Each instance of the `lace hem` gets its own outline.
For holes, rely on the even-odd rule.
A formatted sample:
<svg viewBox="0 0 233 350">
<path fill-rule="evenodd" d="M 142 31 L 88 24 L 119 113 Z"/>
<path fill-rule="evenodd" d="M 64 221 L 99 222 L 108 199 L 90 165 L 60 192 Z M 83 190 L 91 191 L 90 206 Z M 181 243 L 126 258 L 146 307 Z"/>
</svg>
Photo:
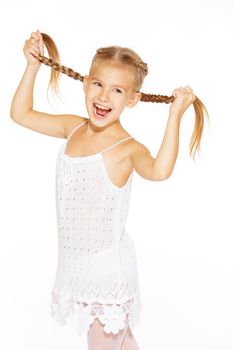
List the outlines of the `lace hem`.
<svg viewBox="0 0 233 350">
<path fill-rule="evenodd" d="M 68 323 L 69 323 L 74 331 L 79 335 L 88 332 L 89 328 L 97 317 L 104 326 L 103 328 L 106 333 L 111 333 L 116 334 L 125 327 L 128 318 L 128 323 L 132 331 L 139 322 L 140 313 L 142 305 L 139 298 L 136 296 L 124 303 L 120 304 L 101 304 L 97 302 L 89 304 L 83 302 L 75 301 L 71 298 L 58 298 L 53 294 L 50 304 L 50 316 L 54 318 L 62 327 Z"/>
</svg>

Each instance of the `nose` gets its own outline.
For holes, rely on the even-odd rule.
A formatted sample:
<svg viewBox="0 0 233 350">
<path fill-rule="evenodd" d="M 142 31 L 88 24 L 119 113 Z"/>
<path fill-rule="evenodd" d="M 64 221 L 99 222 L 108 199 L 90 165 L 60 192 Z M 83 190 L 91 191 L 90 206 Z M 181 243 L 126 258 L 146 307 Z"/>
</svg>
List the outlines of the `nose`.
<svg viewBox="0 0 233 350">
<path fill-rule="evenodd" d="M 100 93 L 98 97 L 100 101 L 105 102 L 107 102 L 109 100 L 108 95 L 108 90 L 106 88 L 102 88 Z"/>
</svg>

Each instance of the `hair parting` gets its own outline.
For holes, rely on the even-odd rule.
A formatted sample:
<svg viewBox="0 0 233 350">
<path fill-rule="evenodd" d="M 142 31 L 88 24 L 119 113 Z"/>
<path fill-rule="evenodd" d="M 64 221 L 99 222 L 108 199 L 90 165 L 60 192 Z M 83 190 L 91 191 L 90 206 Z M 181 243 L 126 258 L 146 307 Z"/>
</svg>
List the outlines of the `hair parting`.
<svg viewBox="0 0 233 350">
<path fill-rule="evenodd" d="M 136 78 L 135 83 L 136 90 L 139 91 L 144 79 L 148 72 L 147 66 L 135 52 L 128 48 L 122 48 L 118 46 L 111 46 L 109 47 L 97 49 L 96 53 L 92 61 L 91 68 L 99 62 L 108 61 L 114 62 L 117 64 L 123 64 L 135 69 L 135 74 Z M 51 67 L 52 69 L 48 89 L 51 87 L 58 94 L 59 80 L 59 73 L 63 73 L 76 80 L 84 81 L 84 76 L 70 68 L 60 64 L 60 59 L 58 50 L 55 43 L 51 37 L 45 33 L 41 33 L 45 45 L 48 52 L 49 58 L 46 57 L 39 54 L 36 58 L 42 63 Z M 200 144 L 204 127 L 204 120 L 206 116 L 209 123 L 209 117 L 207 109 L 200 99 L 196 97 L 195 101 L 193 103 L 195 114 L 195 119 L 194 126 L 190 141 L 189 148 L 190 156 L 194 159 L 197 151 L 200 152 Z M 141 92 L 141 97 L 140 101 L 145 102 L 167 103 L 171 103 L 175 100 L 174 96 L 168 96 L 152 94 L 149 94 Z"/>
</svg>

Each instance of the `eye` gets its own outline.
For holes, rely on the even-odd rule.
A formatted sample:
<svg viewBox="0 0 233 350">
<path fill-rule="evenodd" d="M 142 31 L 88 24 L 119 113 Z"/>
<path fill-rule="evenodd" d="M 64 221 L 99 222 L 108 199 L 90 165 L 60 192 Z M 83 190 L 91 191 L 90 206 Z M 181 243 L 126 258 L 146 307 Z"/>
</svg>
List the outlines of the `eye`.
<svg viewBox="0 0 233 350">
<path fill-rule="evenodd" d="M 97 86 L 101 86 L 101 83 L 97 82 L 99 81 L 94 81 L 93 84 Z"/>
<path fill-rule="evenodd" d="M 117 88 L 116 88 L 113 90 L 117 93 L 120 93 L 121 95 L 122 92 L 123 91 Z"/>
</svg>

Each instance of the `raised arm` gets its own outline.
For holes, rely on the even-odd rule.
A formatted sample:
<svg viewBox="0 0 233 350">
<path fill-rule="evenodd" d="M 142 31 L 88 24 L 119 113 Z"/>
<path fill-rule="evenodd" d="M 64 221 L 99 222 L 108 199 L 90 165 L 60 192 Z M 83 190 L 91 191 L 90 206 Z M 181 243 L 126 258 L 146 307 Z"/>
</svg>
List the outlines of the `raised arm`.
<svg viewBox="0 0 233 350">
<path fill-rule="evenodd" d="M 33 32 L 30 39 L 26 40 L 23 51 L 27 60 L 27 65 L 24 74 L 15 93 L 11 104 L 10 115 L 14 122 L 37 132 L 56 137 L 65 138 L 72 128 L 76 125 L 82 122 L 83 118 L 73 115 L 55 115 L 33 110 L 33 93 L 36 76 L 41 64 L 34 56 L 35 56 L 39 53 L 43 55 L 44 51 L 44 47 L 42 37 L 39 32 Z"/>
<path fill-rule="evenodd" d="M 179 134 L 181 118 L 188 107 L 193 103 L 196 97 L 189 86 L 184 88 L 180 88 L 173 91 L 173 95 L 175 98 L 174 102 L 171 105 L 169 111 L 169 116 L 163 140 L 157 155 L 156 158 L 152 157 L 148 149 L 142 145 L 132 153 L 132 160 L 133 166 L 136 172 L 141 176 L 149 180 L 163 180 L 168 178 L 172 173 L 174 168 L 178 153 L 179 145 Z"/>
</svg>

